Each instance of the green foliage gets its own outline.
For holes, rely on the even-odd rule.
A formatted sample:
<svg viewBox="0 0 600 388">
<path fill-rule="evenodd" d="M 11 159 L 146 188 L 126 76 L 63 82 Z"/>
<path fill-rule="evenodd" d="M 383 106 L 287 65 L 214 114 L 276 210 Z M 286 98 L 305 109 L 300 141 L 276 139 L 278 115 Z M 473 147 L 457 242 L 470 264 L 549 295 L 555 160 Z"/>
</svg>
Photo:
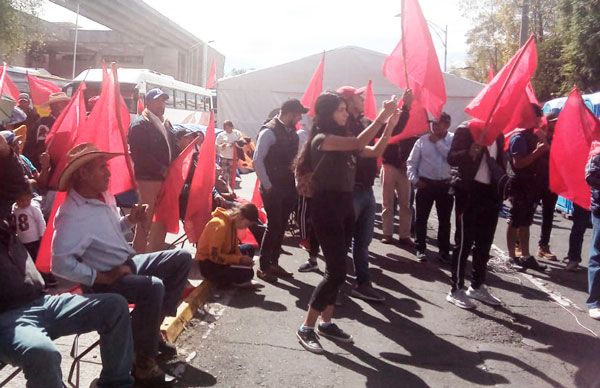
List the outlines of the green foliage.
<svg viewBox="0 0 600 388">
<path fill-rule="evenodd" d="M 543 101 L 568 93 L 575 84 L 587 92 L 600 90 L 600 0 L 529 0 L 529 33 L 535 35 L 538 52 L 538 70 L 533 81 L 534 88 L 539 100 Z M 462 13 L 473 22 L 473 26 L 467 34 L 467 42 L 469 47 L 466 76 L 481 82 L 487 82 L 487 75 L 490 67 L 496 72 L 513 56 L 519 46 L 522 6 L 523 0 L 461 0 L 460 5 Z"/>
<path fill-rule="evenodd" d="M 5 59 L 13 55 L 18 54 L 30 49 L 32 42 L 39 41 L 39 34 L 36 27 L 32 21 L 31 15 L 36 15 L 39 8 L 43 0 L 0 0 L 0 58 Z"/>
</svg>

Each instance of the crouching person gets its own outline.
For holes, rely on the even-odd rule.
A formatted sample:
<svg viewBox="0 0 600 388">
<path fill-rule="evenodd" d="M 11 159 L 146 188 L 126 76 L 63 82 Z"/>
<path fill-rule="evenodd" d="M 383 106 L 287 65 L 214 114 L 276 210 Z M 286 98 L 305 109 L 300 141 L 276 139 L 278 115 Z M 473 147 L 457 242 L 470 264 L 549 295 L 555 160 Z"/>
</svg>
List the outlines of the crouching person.
<svg viewBox="0 0 600 388">
<path fill-rule="evenodd" d="M 252 282 L 254 275 L 253 264 L 254 248 L 248 244 L 240 245 L 237 236 L 237 230 L 243 230 L 258 222 L 258 210 L 254 204 L 249 203 L 229 210 L 218 208 L 212 213 L 213 218 L 208 222 L 203 231 L 198 242 L 196 258 L 199 262 L 200 271 L 205 278 L 221 286 L 231 286 L 247 288 L 255 288 L 259 285 Z"/>
<path fill-rule="evenodd" d="M 27 387 L 62 388 L 61 354 L 52 341 L 58 337 L 97 331 L 100 336 L 100 350 L 103 368 L 96 386 L 103 387 L 131 387 L 134 381 L 130 373 L 133 358 L 133 343 L 127 302 L 122 296 L 114 294 L 90 295 L 85 296 L 71 294 L 43 295 L 44 282 L 24 246 L 18 240 L 15 234 L 10 231 L 7 223 L 0 221 L 0 362 L 21 367 L 27 382 Z"/>
<path fill-rule="evenodd" d="M 191 264 L 191 254 L 181 250 L 172 250 L 138 255 L 127 242 L 123 232 L 146 219 L 145 206 L 134 206 L 128 216 L 119 218 L 114 196 L 107 192 L 110 175 L 107 162 L 110 158 L 123 156 L 99 151 L 92 143 L 83 143 L 68 151 L 68 162 L 59 180 L 59 191 L 68 191 L 67 198 L 58 211 L 54 222 L 55 232 L 53 239 L 52 270 L 55 274 L 90 288 L 90 292 L 119 294 L 135 305 L 131 321 L 135 354 L 134 376 L 137 383 L 149 386 L 160 386 L 165 383 L 165 374 L 158 366 L 155 359 L 159 352 L 173 357 L 176 353 L 175 347 L 165 342 L 160 333 L 160 326 L 165 316 L 174 316 L 183 291 Z"/>
</svg>

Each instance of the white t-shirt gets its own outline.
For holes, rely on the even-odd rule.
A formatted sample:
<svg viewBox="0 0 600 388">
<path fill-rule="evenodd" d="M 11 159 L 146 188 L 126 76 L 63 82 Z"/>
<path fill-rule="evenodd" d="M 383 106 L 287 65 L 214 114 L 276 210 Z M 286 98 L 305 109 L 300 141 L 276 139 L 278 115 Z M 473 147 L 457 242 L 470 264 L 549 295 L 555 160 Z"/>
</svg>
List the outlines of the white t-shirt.
<svg viewBox="0 0 600 388">
<path fill-rule="evenodd" d="M 23 208 L 17 207 L 15 203 L 13 206 L 13 215 L 18 237 L 23 244 L 37 241 L 41 239 L 46 229 L 46 223 L 40 208 L 32 204 L 30 206 Z"/>
<path fill-rule="evenodd" d="M 475 181 L 485 184 L 491 184 L 491 171 L 487 163 L 487 159 L 485 155 L 483 155 L 477 172 L 474 178 Z M 498 154 L 498 150 L 497 143 L 495 142 L 487 147 L 489 154 L 492 159 L 497 159 Z"/>
<path fill-rule="evenodd" d="M 241 132 L 234 128 L 230 134 L 224 131 L 219 134 L 216 139 L 216 143 L 218 152 L 221 158 L 229 159 L 233 159 L 234 153 L 234 143 L 242 138 Z M 227 144 L 232 146 L 226 146 Z"/>
</svg>

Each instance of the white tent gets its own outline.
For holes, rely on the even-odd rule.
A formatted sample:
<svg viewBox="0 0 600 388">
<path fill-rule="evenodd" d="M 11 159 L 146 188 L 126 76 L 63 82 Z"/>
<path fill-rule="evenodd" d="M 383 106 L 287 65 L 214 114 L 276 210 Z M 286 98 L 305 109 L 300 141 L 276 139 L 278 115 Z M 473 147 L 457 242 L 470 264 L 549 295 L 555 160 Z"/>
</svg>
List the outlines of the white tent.
<svg viewBox="0 0 600 388">
<path fill-rule="evenodd" d="M 270 113 L 289 98 L 301 98 L 323 54 L 319 53 L 305 58 L 268 68 L 253 71 L 236 76 L 220 79 L 217 84 L 218 112 L 218 124 L 228 119 L 233 121 L 235 126 L 251 137 L 255 137 L 260 127 Z M 381 70 L 385 54 L 358 47 L 348 46 L 325 52 L 324 78 L 323 83 L 324 90 L 334 90 L 341 86 L 348 85 L 358 87 L 365 86 L 370 78 L 373 82 L 373 89 L 379 107 L 384 100 L 393 94 L 400 95 L 401 91 L 384 77 Z M 463 109 L 480 91 L 484 85 L 445 72 L 444 76 L 448 99 L 444 110 L 452 116 L 453 128 L 468 118 Z"/>
</svg>

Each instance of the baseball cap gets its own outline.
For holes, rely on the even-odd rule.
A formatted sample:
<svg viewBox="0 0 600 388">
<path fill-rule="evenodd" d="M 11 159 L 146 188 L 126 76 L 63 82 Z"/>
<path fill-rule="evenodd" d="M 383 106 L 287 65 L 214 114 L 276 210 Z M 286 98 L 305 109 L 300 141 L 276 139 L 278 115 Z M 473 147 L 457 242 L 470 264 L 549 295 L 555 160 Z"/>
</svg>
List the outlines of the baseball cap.
<svg viewBox="0 0 600 388">
<path fill-rule="evenodd" d="M 360 95 L 364 93 L 366 89 L 366 87 L 357 88 L 350 86 L 342 86 L 335 91 L 339 94 L 344 98 L 348 98 L 354 95 Z"/>
<path fill-rule="evenodd" d="M 21 137 L 22 136 L 17 136 L 13 131 L 7 130 L 2 130 L 4 131 L 0 131 L 0 136 L 4 137 L 8 145 L 13 145 L 13 144 L 17 139 Z"/>
<path fill-rule="evenodd" d="M 165 100 L 169 99 L 169 95 L 161 90 L 160 88 L 156 88 L 149 90 L 145 95 L 145 102 L 152 101 L 156 100 L 160 98 L 164 98 Z"/>
<path fill-rule="evenodd" d="M 286 101 L 285 101 L 281 107 L 281 112 L 285 114 L 286 113 L 298 113 L 303 114 L 308 113 L 309 109 L 303 106 L 301 102 L 297 99 L 290 99 Z"/>
<path fill-rule="evenodd" d="M 18 97 L 18 101 L 25 100 L 30 101 L 30 98 L 28 94 L 26 93 L 20 93 Z"/>
</svg>

